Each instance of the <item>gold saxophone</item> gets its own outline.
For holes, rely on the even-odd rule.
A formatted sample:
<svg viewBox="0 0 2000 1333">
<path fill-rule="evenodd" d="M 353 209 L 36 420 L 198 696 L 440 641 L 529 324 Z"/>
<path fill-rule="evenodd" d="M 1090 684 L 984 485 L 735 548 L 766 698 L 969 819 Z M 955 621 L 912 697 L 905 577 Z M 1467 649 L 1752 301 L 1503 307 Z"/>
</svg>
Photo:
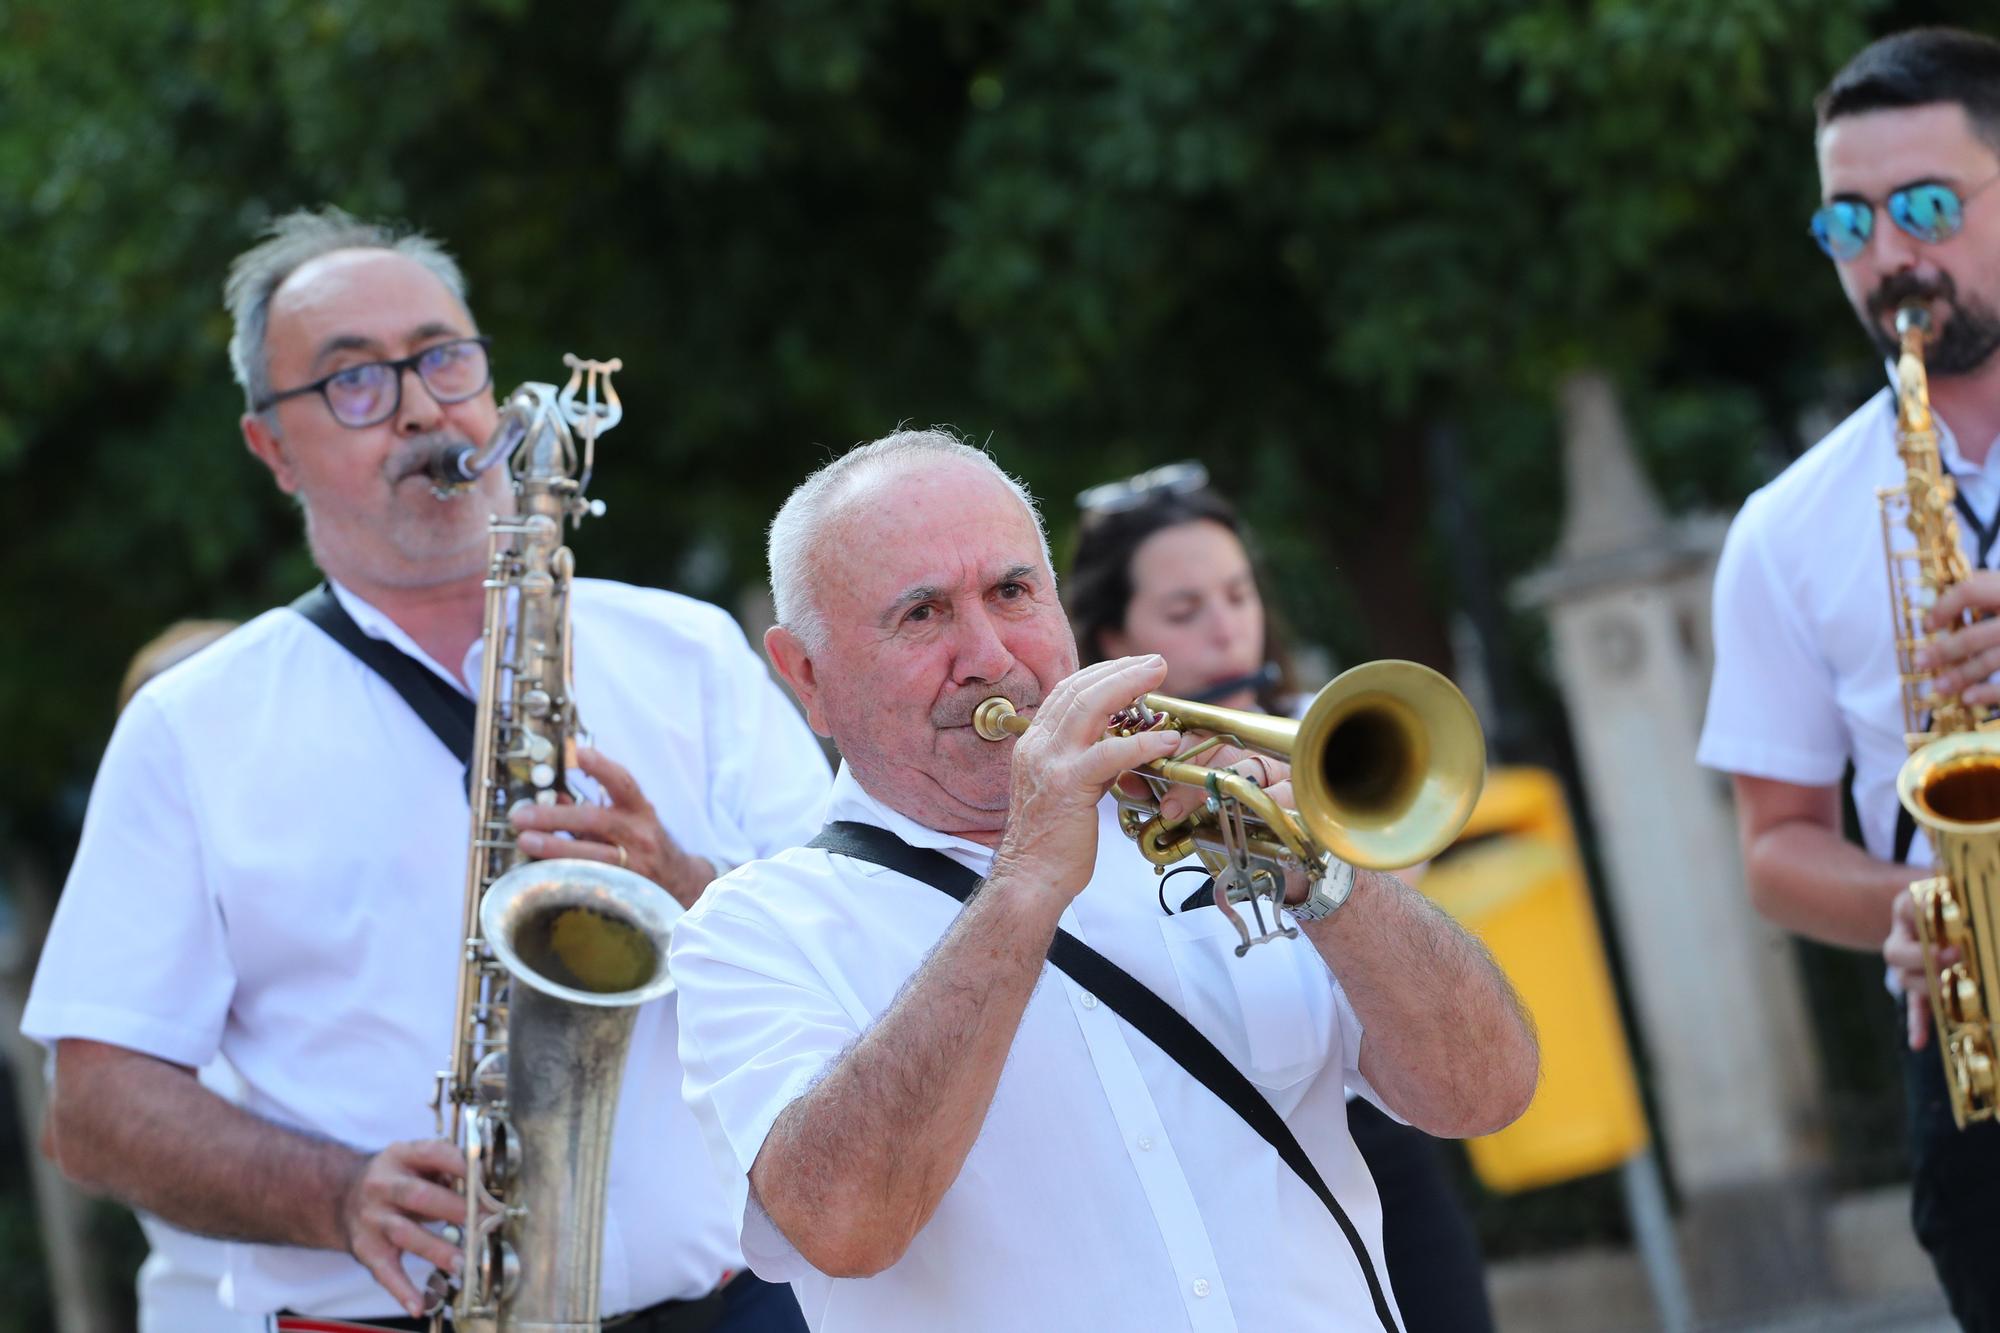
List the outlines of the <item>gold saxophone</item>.
<svg viewBox="0 0 2000 1333">
<path fill-rule="evenodd" d="M 668 992 L 669 895 L 635 872 L 580 859 L 522 861 L 508 815 L 518 802 L 554 803 L 566 790 L 581 729 L 572 695 L 569 599 L 574 560 L 562 540 L 564 526 L 603 508 L 584 499 L 598 434 L 614 426 L 623 412 L 608 377 L 622 365 L 564 357 L 573 374 L 563 390 L 531 381 L 509 395 L 488 445 L 442 455 L 432 470 L 434 484 L 446 494 L 498 463 L 510 466 L 517 513 L 492 521 L 484 619 L 484 650 L 471 774 L 470 846 L 451 1068 L 439 1073 L 434 1104 L 440 1131 L 465 1151 L 463 1271 L 456 1284 L 437 1272 L 429 1280 L 433 1333 L 451 1305 L 455 1333 L 596 1333 L 607 1172 L 618 1090 L 637 1005 Z"/>
<path fill-rule="evenodd" d="M 1899 309 L 1896 324 L 1902 347 L 1898 362 L 1897 447 L 1906 472 L 1904 486 L 1880 492 L 1908 744 L 1913 751 L 1898 775 L 1898 797 L 1931 842 L 1940 874 L 1911 883 L 1917 928 L 1930 978 L 1930 1000 L 1957 1127 L 1993 1117 L 2000 1106 L 2000 1084 L 1995 1073 L 1996 1017 L 2000 1017 L 2000 809 L 2000 736 L 1994 735 L 1995 713 L 1935 690 L 1914 657 L 1929 636 L 1923 617 L 1941 594 L 1970 575 L 1954 510 L 1955 483 L 1941 465 L 1923 355 L 1931 320 L 1922 305 Z M 1898 550 L 1893 533 L 1899 519 L 1916 544 Z M 1939 953 L 1954 948 L 1957 961 L 1940 966 Z"/>
</svg>

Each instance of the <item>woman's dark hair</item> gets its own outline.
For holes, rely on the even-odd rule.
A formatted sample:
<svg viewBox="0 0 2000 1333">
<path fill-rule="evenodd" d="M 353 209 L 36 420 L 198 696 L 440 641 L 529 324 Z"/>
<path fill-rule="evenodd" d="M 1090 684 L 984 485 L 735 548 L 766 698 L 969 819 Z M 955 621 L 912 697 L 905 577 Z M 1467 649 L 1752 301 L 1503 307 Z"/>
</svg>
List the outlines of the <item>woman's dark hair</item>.
<svg viewBox="0 0 2000 1333">
<path fill-rule="evenodd" d="M 1232 504 L 1206 488 L 1185 492 L 1159 492 L 1126 509 L 1084 514 L 1062 589 L 1083 665 L 1105 659 L 1104 632 L 1124 629 L 1134 592 L 1132 565 L 1138 547 L 1159 531 L 1197 521 L 1216 522 L 1237 537 L 1250 555 L 1252 571 L 1264 609 L 1265 638 L 1263 659 L 1277 667 L 1277 679 L 1258 691 L 1258 706 L 1272 713 L 1287 712 L 1286 700 L 1297 691 L 1282 629 L 1268 597 L 1255 549 Z"/>
<path fill-rule="evenodd" d="M 1993 150 L 2000 153 L 2000 41 L 1966 31 L 1938 27 L 1913 29 L 1883 38 L 1863 49 L 1833 79 L 1814 102 L 1820 128 L 1842 116 L 1952 102 L 1965 108 L 1975 133 Z"/>
</svg>

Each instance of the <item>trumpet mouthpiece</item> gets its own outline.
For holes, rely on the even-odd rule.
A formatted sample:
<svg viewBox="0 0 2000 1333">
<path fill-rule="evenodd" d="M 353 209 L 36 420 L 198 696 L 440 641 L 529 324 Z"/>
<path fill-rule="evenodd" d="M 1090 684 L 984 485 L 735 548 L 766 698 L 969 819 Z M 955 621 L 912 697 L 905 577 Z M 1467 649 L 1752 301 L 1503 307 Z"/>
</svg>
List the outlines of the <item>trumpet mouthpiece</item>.
<svg viewBox="0 0 2000 1333">
<path fill-rule="evenodd" d="M 1026 726 L 1026 719 L 1020 718 L 1010 700 L 1003 696 L 995 696 L 984 701 L 976 707 L 972 717 L 972 725 L 979 736 L 989 741 L 1005 740 L 1010 734 L 1017 734 Z"/>
</svg>

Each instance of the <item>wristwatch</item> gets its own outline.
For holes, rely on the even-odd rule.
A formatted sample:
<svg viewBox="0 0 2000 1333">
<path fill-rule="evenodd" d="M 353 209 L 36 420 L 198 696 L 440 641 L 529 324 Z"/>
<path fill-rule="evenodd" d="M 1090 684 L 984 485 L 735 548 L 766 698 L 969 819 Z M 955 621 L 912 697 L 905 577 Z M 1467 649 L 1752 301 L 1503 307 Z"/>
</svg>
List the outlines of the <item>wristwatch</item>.
<svg viewBox="0 0 2000 1333">
<path fill-rule="evenodd" d="M 1301 904 L 1287 905 L 1286 910 L 1298 921 L 1307 922 L 1320 920 L 1330 915 L 1347 901 L 1354 887 L 1356 875 L 1355 867 L 1328 854 L 1325 859 L 1325 868 L 1321 876 L 1312 881 L 1308 897 Z"/>
</svg>

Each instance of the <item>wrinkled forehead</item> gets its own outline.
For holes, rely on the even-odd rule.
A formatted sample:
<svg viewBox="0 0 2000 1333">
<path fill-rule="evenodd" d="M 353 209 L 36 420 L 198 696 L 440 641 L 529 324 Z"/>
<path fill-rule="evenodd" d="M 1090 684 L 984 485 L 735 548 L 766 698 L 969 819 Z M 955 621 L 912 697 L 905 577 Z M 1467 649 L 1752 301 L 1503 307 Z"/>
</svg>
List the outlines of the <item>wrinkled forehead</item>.
<svg viewBox="0 0 2000 1333">
<path fill-rule="evenodd" d="M 1029 577 L 1053 584 L 1038 525 L 1022 501 L 999 478 L 973 463 L 942 459 L 899 472 L 881 471 L 858 478 L 841 496 L 818 555 L 821 589 L 866 614 L 904 598 L 917 588 L 947 595 L 978 591 L 1012 577 Z"/>
</svg>

